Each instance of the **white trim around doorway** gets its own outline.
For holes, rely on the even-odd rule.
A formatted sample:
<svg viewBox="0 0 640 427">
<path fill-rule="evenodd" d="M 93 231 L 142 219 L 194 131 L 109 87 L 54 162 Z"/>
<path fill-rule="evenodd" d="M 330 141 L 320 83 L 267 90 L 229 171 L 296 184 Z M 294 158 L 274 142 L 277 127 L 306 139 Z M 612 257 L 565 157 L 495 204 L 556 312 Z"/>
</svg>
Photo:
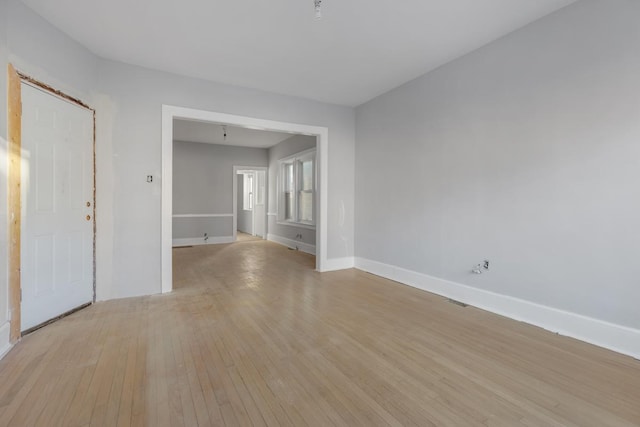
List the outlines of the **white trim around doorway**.
<svg viewBox="0 0 640 427">
<path fill-rule="evenodd" d="M 269 167 L 243 166 L 235 166 L 234 164 L 233 169 L 232 191 L 233 207 L 233 227 L 232 234 L 234 243 L 237 239 L 238 213 L 238 190 L 237 175 L 239 171 L 265 171 L 265 195 L 264 202 L 265 206 L 264 223 L 265 234 L 263 239 L 267 239 L 268 220 L 267 209 L 269 201 L 269 196 L 268 191 L 269 187 L 268 174 Z M 253 223 L 253 233 L 255 236 L 255 217 Z M 251 215 L 255 215 L 254 211 Z"/>
<path fill-rule="evenodd" d="M 173 289 L 172 280 L 172 198 L 173 166 L 173 119 L 182 119 L 216 123 L 262 130 L 284 132 L 313 136 L 317 137 L 318 187 L 318 221 L 316 225 L 316 270 L 320 272 L 325 271 L 327 264 L 327 228 L 328 176 L 328 127 L 305 125 L 194 109 L 167 105 L 162 105 L 162 186 L 161 217 L 161 289 L 163 293 L 169 292 Z"/>
</svg>

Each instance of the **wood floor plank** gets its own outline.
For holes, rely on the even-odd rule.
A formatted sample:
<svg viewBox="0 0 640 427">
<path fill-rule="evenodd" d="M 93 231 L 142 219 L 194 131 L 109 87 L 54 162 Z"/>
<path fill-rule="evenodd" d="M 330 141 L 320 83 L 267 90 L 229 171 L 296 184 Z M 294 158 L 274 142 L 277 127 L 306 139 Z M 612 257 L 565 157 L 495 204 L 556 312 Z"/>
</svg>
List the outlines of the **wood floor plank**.
<svg viewBox="0 0 640 427">
<path fill-rule="evenodd" d="M 137 332 L 135 368 L 133 370 L 133 388 L 131 398 L 131 408 L 130 423 L 127 423 L 126 413 L 123 413 L 119 420 L 119 424 L 123 426 L 142 426 L 146 425 L 151 411 L 148 411 L 146 405 L 146 395 L 150 394 L 151 389 L 147 377 L 149 370 L 148 357 L 149 339 L 149 329 L 147 320 L 147 316 L 142 316 Z M 147 302 L 144 301 L 141 312 L 145 312 L 147 307 Z"/>
<path fill-rule="evenodd" d="M 188 337 L 190 344 L 190 354 L 192 355 L 194 363 L 194 367 L 202 393 L 203 400 L 206 407 L 210 425 L 223 425 L 224 423 L 218 402 L 206 368 L 202 352 L 207 350 L 200 343 L 202 337 L 194 335 Z"/>
<path fill-rule="evenodd" d="M 199 246 L 174 251 L 174 289 L 173 293 L 98 303 L 27 336 L 0 362 L 0 425 L 59 426 L 327 426 L 640 426 L 640 361 L 477 309 L 450 304 L 443 298 L 353 269 L 321 274 L 314 271 L 314 257 L 265 241 L 249 240 L 234 244 Z"/>
<path fill-rule="evenodd" d="M 86 361 L 81 379 L 75 390 L 74 396 L 63 418 L 63 424 L 70 426 L 78 426 L 89 425 L 94 401 L 90 400 L 91 385 L 94 384 L 94 377 L 103 375 L 97 370 L 99 361 L 105 351 L 108 328 L 108 323 L 104 321 L 94 322 L 93 328 L 89 327 L 92 333 L 84 335 L 88 338 L 94 338 L 95 345 L 90 346 L 86 349 L 77 348 L 76 351 L 81 351 L 86 352 L 87 356 Z M 59 328 L 65 323 L 59 321 L 54 327 Z M 83 314 L 93 314 L 90 307 Z M 101 307 L 94 310 L 100 311 Z M 47 330 L 47 334 L 53 331 Z"/>
<path fill-rule="evenodd" d="M 184 374 L 186 377 L 186 386 L 192 399 L 192 403 L 197 425 L 203 425 L 201 426 L 211 425 L 209 414 L 203 391 L 198 374 L 198 370 L 194 362 L 194 355 L 191 351 L 190 344 L 191 335 L 187 333 L 176 338 L 179 340 L 179 350 L 182 354 Z"/>
<path fill-rule="evenodd" d="M 188 370 L 184 357 L 180 340 L 181 334 L 172 334 L 173 359 L 176 367 L 177 385 L 177 389 L 179 393 L 179 398 L 181 402 L 182 414 L 182 420 L 185 426 L 193 426 L 198 425 L 197 416 L 195 408 L 193 394 L 189 383 Z M 184 330 L 189 326 L 184 324 L 182 328 Z"/>
<path fill-rule="evenodd" d="M 67 342 L 63 342 L 56 351 L 50 353 L 51 355 L 43 365 L 44 369 L 34 376 L 35 381 L 31 387 L 30 392 L 26 395 L 23 403 L 19 407 L 9 423 L 12 425 L 35 425 L 38 418 L 48 403 L 46 400 L 40 399 L 34 396 L 41 393 L 48 395 L 59 386 L 62 375 L 65 370 L 66 360 L 69 358 L 71 349 Z"/>
<path fill-rule="evenodd" d="M 171 351 L 169 332 L 172 330 L 166 327 L 167 323 L 163 317 L 159 317 L 156 323 L 159 325 L 155 330 L 156 346 L 153 353 L 157 354 L 156 375 L 157 402 L 148 402 L 155 407 L 157 415 L 156 425 L 161 426 L 169 426 L 176 425 L 181 426 L 183 424 L 178 416 L 181 411 L 181 402 L 176 397 L 176 380 L 170 360 L 174 358 Z M 161 304 L 164 301 L 158 300 L 158 305 L 163 311 L 167 310 L 166 304 Z"/>
</svg>

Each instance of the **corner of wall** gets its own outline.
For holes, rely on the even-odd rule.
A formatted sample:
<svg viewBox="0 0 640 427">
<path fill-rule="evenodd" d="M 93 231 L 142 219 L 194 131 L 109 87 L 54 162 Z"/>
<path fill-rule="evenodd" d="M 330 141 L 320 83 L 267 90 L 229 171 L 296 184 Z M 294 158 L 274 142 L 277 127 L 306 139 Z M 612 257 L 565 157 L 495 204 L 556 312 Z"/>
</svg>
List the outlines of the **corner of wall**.
<svg viewBox="0 0 640 427">
<path fill-rule="evenodd" d="M 327 259 L 323 272 L 328 272 L 351 269 L 355 267 L 355 257 L 345 257 L 341 258 L 337 258 Z"/>
</svg>

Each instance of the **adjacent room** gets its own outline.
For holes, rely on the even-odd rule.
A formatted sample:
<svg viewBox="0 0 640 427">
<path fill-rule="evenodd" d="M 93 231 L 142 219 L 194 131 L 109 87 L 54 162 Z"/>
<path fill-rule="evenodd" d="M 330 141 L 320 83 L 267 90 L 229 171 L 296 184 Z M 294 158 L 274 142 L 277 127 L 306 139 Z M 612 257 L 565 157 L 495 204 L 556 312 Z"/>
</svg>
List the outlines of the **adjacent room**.
<svg viewBox="0 0 640 427">
<path fill-rule="evenodd" d="M 247 1 L 0 0 L 0 336 L 0 426 L 388 426 L 640 426 L 640 186 L 640 2 L 632 0 L 409 0 L 403 2 L 314 0 Z"/>
<path fill-rule="evenodd" d="M 252 270 L 264 263 L 248 259 L 274 248 L 266 240 L 312 256 L 302 256 L 312 271 L 315 267 L 316 220 L 318 215 L 316 152 L 316 136 L 244 128 L 217 123 L 174 119 L 172 150 L 172 251 L 175 288 L 194 284 L 187 277 L 195 277 L 204 264 L 216 262 L 219 257 L 229 257 L 231 252 L 235 254 L 231 259 L 242 259 L 241 265 Z M 240 245 L 228 246 L 233 243 L 244 243 Z M 210 245 L 222 245 L 201 248 Z"/>
</svg>

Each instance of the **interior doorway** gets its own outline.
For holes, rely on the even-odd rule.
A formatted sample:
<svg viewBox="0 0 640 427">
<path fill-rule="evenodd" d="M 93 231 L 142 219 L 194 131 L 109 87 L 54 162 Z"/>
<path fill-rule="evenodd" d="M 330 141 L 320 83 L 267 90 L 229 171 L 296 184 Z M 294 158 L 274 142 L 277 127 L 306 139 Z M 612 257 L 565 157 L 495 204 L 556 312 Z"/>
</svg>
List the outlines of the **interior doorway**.
<svg viewBox="0 0 640 427">
<path fill-rule="evenodd" d="M 315 263 L 317 271 L 324 271 L 327 258 L 327 213 L 328 131 L 326 127 L 303 125 L 228 114 L 163 105 L 162 110 L 162 177 L 163 181 L 162 194 L 162 292 L 170 292 L 173 288 L 172 244 L 173 240 L 172 222 L 173 210 L 173 146 L 174 120 L 186 120 L 190 121 L 216 124 L 222 126 L 226 125 L 249 129 L 266 131 L 283 132 L 313 137 L 317 144 L 317 190 L 315 194 L 317 210 L 317 220 L 314 226 L 316 253 Z M 238 203 L 233 203 L 235 210 Z M 234 176 L 233 182 L 238 183 Z M 237 198 L 237 191 L 233 193 Z"/>
<path fill-rule="evenodd" d="M 267 239 L 267 203 L 268 193 L 267 172 L 268 168 L 264 167 L 250 167 L 234 166 L 233 192 L 234 196 L 234 241 L 238 241 L 238 233 L 242 233 L 263 239 Z"/>
</svg>

